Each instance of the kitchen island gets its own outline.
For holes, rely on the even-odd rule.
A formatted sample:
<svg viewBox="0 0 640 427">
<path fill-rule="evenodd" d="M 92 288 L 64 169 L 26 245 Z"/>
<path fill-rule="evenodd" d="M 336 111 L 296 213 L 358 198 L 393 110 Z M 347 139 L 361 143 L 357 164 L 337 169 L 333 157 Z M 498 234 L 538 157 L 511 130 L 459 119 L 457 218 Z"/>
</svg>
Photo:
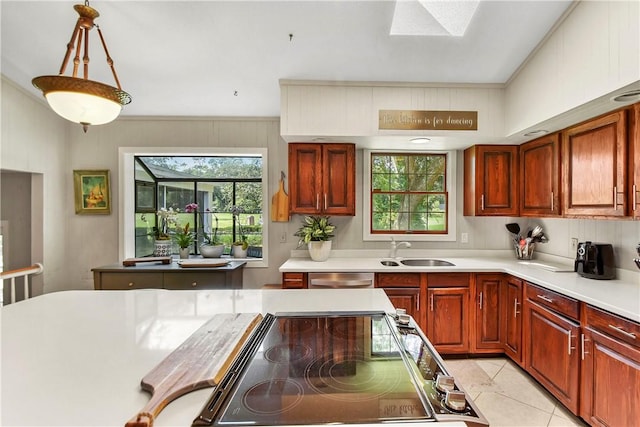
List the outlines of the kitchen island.
<svg viewBox="0 0 640 427">
<path fill-rule="evenodd" d="M 121 426 L 142 409 L 149 399 L 149 394 L 140 390 L 140 380 L 205 322 L 217 313 L 261 313 L 325 311 L 376 311 L 393 312 L 393 307 L 382 290 L 295 291 L 279 290 L 231 290 L 175 291 L 147 289 L 126 291 L 67 291 L 47 294 L 6 306 L 2 310 L 2 403 L 1 424 L 15 426 Z M 211 393 L 211 389 L 203 389 L 188 394 L 169 404 L 155 421 L 154 426 L 189 426 Z"/>
</svg>

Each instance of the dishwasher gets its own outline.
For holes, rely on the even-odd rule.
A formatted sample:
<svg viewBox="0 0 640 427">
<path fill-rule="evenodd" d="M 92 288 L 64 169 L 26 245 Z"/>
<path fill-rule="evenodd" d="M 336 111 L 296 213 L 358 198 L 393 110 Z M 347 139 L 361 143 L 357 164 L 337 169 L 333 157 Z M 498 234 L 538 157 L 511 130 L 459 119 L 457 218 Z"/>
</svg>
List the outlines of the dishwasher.
<svg viewBox="0 0 640 427">
<path fill-rule="evenodd" d="M 333 288 L 374 288 L 374 273 L 356 273 L 352 272 L 328 273 L 322 272 L 324 273 L 308 273 L 308 289 Z"/>
</svg>

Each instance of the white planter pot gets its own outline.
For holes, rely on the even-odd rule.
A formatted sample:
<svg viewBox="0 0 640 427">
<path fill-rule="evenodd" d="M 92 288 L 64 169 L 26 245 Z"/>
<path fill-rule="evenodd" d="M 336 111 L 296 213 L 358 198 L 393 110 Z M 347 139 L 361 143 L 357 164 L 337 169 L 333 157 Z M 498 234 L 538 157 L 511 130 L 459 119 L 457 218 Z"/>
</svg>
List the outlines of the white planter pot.
<svg viewBox="0 0 640 427">
<path fill-rule="evenodd" d="M 225 245 L 212 245 L 204 244 L 200 246 L 200 252 L 203 258 L 220 258 L 224 251 Z"/>
<path fill-rule="evenodd" d="M 233 245 L 232 248 L 232 256 L 236 258 L 246 258 L 248 249 L 243 249 L 242 245 Z"/>
<path fill-rule="evenodd" d="M 155 240 L 154 247 L 154 251 L 153 255 L 157 257 L 164 256 L 171 256 L 172 252 L 172 241 L 168 239 L 166 240 Z"/>
<path fill-rule="evenodd" d="M 180 259 L 188 259 L 190 254 L 190 247 L 186 247 L 188 248 L 180 248 L 179 251 L 179 255 Z"/>
<path fill-rule="evenodd" d="M 308 243 L 308 248 L 311 259 L 319 262 L 326 261 L 329 257 L 332 245 L 332 241 L 312 241 Z"/>
</svg>

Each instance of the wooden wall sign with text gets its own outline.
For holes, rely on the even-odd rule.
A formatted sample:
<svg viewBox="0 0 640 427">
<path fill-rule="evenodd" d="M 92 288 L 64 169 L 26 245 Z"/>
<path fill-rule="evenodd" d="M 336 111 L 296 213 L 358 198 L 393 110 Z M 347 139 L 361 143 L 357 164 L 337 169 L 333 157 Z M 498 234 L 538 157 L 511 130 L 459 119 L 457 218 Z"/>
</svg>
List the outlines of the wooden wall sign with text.
<svg viewBox="0 0 640 427">
<path fill-rule="evenodd" d="M 431 111 L 409 110 L 379 110 L 379 130 L 447 130 L 476 131 L 478 126 L 477 115 L 477 111 Z"/>
</svg>

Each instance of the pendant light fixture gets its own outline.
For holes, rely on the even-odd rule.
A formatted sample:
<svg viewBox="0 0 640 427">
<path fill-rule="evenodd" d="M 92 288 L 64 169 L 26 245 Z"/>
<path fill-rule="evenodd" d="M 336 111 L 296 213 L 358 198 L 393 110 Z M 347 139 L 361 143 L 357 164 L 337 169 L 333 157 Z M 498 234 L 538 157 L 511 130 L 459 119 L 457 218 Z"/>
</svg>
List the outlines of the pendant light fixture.
<svg viewBox="0 0 640 427">
<path fill-rule="evenodd" d="M 89 125 L 98 125 L 108 123 L 117 118 L 123 106 L 131 102 L 131 96 L 122 90 L 116 72 L 101 31 L 94 21 L 99 15 L 98 11 L 90 7 L 88 0 L 82 5 L 75 5 L 74 8 L 79 16 L 70 40 L 58 76 L 49 75 L 37 77 L 32 80 L 32 84 L 42 92 L 50 106 L 57 114 L 70 121 L 81 124 L 85 133 Z M 117 87 L 94 81 L 88 79 L 89 63 L 89 31 L 95 26 L 106 55 L 106 61 L 112 72 Z M 75 48 L 75 54 L 73 61 L 73 71 L 71 76 L 64 76 L 67 65 Z M 78 77 L 79 68 L 82 63 L 83 77 Z"/>
</svg>

